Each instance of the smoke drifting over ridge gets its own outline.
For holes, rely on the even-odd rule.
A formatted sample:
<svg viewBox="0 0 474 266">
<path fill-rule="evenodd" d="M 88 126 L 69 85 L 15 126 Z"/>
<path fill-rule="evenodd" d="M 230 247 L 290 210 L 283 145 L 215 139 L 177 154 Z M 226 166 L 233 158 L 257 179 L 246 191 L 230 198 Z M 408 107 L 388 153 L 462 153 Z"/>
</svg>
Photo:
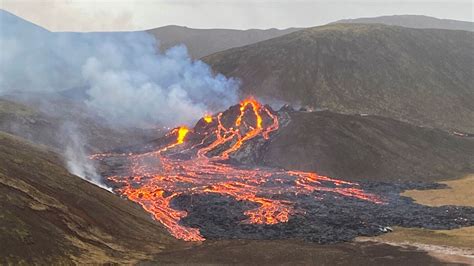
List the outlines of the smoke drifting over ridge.
<svg viewBox="0 0 474 266">
<path fill-rule="evenodd" d="M 160 55 L 158 45 L 154 37 L 145 32 L 91 33 L 52 33 L 20 19 L 2 10 L 0 16 L 1 27 L 0 34 L 2 52 L 0 56 L 0 95 L 19 91 L 55 93 L 70 90 L 85 90 L 84 103 L 103 117 L 116 124 L 124 126 L 143 126 L 159 124 L 173 126 L 182 123 L 191 123 L 205 113 L 224 108 L 238 101 L 238 82 L 218 74 L 214 75 L 208 65 L 200 61 L 193 61 L 188 55 L 186 47 L 177 45 Z"/>
<path fill-rule="evenodd" d="M 33 102 L 41 102 L 41 110 L 64 123 L 54 134 L 58 136 L 59 143 L 55 148 L 61 150 L 66 166 L 71 173 L 107 189 L 88 157 L 86 146 L 89 141 L 82 132 L 87 132 L 91 128 L 78 126 L 78 117 L 89 114 L 76 113 L 72 116 L 65 109 L 73 107 L 69 105 L 56 105 L 52 102 L 65 96 L 67 102 L 78 103 L 100 123 L 106 122 L 107 126 L 142 128 L 161 126 L 174 126 L 193 123 L 206 113 L 226 108 L 238 101 L 238 82 L 219 74 L 215 75 L 208 65 L 200 61 L 193 61 L 188 55 L 186 47 L 176 46 L 163 53 L 159 52 L 159 45 L 154 37 L 145 32 L 87 33 L 52 33 L 0 9 L 0 97 L 10 95 Z M 36 132 L 29 139 L 41 142 L 41 133 Z"/>
</svg>

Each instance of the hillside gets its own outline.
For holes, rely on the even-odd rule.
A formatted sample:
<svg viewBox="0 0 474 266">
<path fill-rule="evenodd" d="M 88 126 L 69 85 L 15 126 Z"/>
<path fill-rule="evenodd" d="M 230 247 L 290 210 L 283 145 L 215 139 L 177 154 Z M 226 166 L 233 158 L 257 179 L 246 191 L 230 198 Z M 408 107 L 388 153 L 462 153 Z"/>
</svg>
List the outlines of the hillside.
<svg viewBox="0 0 474 266">
<path fill-rule="evenodd" d="M 258 96 L 269 101 L 278 100 L 300 105 L 346 113 L 364 113 L 380 115 L 423 125 L 463 131 L 474 132 L 474 49 L 474 32 L 425 29 L 414 29 L 376 24 L 335 24 L 303 30 L 258 43 L 217 53 L 204 58 L 215 70 L 229 77 L 241 78 L 243 94 Z"/>
<path fill-rule="evenodd" d="M 290 120 L 288 125 L 281 128 L 274 138 L 260 153 L 258 161 L 265 165 L 299 170 L 314 171 L 320 174 L 348 180 L 402 181 L 426 181 L 430 182 L 461 177 L 466 174 L 474 172 L 474 139 L 454 136 L 439 130 L 418 127 L 388 118 L 373 116 L 345 115 L 326 111 L 322 112 L 289 112 Z"/>
<path fill-rule="evenodd" d="M 157 253 L 164 249 L 176 245 L 176 240 L 169 236 L 159 224 L 153 221 L 149 215 L 136 205 L 68 173 L 62 166 L 62 161 L 58 156 L 42 147 L 34 145 L 22 139 L 0 132 L 0 242 L 5 243 L 0 250 L 0 264 L 18 263 L 33 264 L 68 263 L 73 262 L 81 264 L 95 262 L 129 263 L 142 259 L 150 258 L 148 254 Z"/>
<path fill-rule="evenodd" d="M 474 31 L 474 24 L 473 22 L 445 19 L 440 19 L 432 17 L 419 15 L 395 15 L 391 16 L 384 16 L 368 18 L 345 19 L 334 22 L 335 23 L 349 23 L 347 24 L 361 23 L 365 24 L 372 23 L 377 23 L 389 25 L 399 26 L 411 28 L 421 28 L 442 29 L 455 30 Z"/>
<path fill-rule="evenodd" d="M 35 143 L 42 144 L 54 149 L 62 150 L 72 139 L 66 135 L 73 133 L 84 142 L 86 150 L 95 152 L 113 148 L 119 146 L 128 145 L 141 142 L 155 137 L 160 135 L 160 129 L 143 130 L 135 129 L 120 129 L 112 127 L 104 121 L 102 121 L 86 110 L 85 106 L 65 99 L 50 100 L 47 105 L 40 101 L 37 102 L 31 101 L 20 102 L 12 98 L 0 98 L 0 130 L 29 140 Z"/>
<path fill-rule="evenodd" d="M 271 29 L 264 30 L 256 29 L 243 30 L 223 29 L 196 29 L 172 25 L 148 30 L 148 32 L 154 35 L 159 40 L 161 49 L 165 50 L 179 44 L 183 44 L 187 46 L 189 52 L 192 57 L 197 59 L 221 51 L 232 48 L 246 45 L 269 39 L 280 36 L 299 30 L 295 28 L 283 29 L 285 30 Z"/>
</svg>

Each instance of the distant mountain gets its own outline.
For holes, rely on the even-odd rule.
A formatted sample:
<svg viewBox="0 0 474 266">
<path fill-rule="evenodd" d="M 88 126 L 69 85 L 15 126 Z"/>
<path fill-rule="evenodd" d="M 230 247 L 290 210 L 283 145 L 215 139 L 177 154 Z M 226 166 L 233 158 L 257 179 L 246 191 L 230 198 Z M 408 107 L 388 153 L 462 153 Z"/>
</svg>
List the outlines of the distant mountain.
<svg viewBox="0 0 474 266">
<path fill-rule="evenodd" d="M 291 28 L 282 30 L 274 29 L 261 30 L 259 29 L 241 30 L 225 29 L 196 29 L 171 25 L 149 30 L 147 31 L 152 34 L 160 41 L 160 45 L 162 49 L 167 49 L 179 44 L 183 44 L 187 46 L 191 56 L 194 58 L 199 58 L 228 49 L 246 45 L 284 35 L 299 30 L 296 28 Z"/>
<path fill-rule="evenodd" d="M 457 30 L 474 31 L 474 22 L 462 21 L 446 19 L 440 19 L 432 17 L 419 15 L 395 15 L 391 16 L 384 16 L 369 18 L 343 19 L 333 23 L 347 23 L 351 24 L 358 23 L 362 23 L 366 24 L 371 23 L 378 23 L 382 24 L 399 26 L 411 28 L 423 28 L 442 29 Z"/>
<path fill-rule="evenodd" d="M 251 45 L 227 50 L 202 59 L 211 65 L 214 70 L 227 76 L 241 79 L 243 93 L 257 96 L 270 101 L 284 101 L 295 104 L 345 113 L 366 113 L 390 117 L 420 125 L 474 132 L 474 32 L 431 29 L 415 29 L 377 24 L 332 24 L 303 30 Z"/>
<path fill-rule="evenodd" d="M 19 17 L 7 11 L 0 9 L 0 30 L 2 34 L 32 34 L 38 33 L 39 34 L 45 34 L 49 32 L 49 31 L 33 23 Z"/>
<path fill-rule="evenodd" d="M 177 45 L 182 44 L 186 45 L 191 56 L 196 59 L 221 51 L 232 48 L 246 45 L 284 35 L 299 30 L 299 28 L 290 28 L 281 30 L 273 28 L 271 29 L 252 29 L 246 30 L 224 29 L 197 29 L 174 25 L 170 25 L 152 29 L 145 31 L 151 34 L 159 41 L 161 49 L 165 50 Z M 33 35 L 38 34 L 38 37 L 43 37 L 45 33 L 49 33 L 49 31 L 9 12 L 0 9 L 0 31 L 5 35 L 12 35 L 14 29 L 16 34 Z M 91 36 L 101 34 L 105 34 L 100 32 L 84 33 L 84 35 Z M 116 35 L 122 32 L 115 32 Z M 64 34 L 72 34 L 70 33 L 61 33 Z"/>
</svg>

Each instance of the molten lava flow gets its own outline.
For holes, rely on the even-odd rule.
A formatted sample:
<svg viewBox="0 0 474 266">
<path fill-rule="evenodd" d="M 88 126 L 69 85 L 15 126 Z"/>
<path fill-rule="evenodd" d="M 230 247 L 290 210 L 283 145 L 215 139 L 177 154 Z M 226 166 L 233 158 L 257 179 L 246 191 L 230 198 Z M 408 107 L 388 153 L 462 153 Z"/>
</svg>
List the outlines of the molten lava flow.
<svg viewBox="0 0 474 266">
<path fill-rule="evenodd" d="M 116 191 L 141 205 L 169 230 L 177 238 L 189 241 L 200 241 L 204 240 L 198 229 L 186 227 L 180 224 L 180 220 L 187 216 L 186 212 L 172 208 L 172 200 L 183 194 L 215 193 L 232 197 L 236 199 L 256 203 L 259 207 L 246 211 L 247 220 L 242 222 L 253 224 L 272 224 L 288 222 L 291 215 L 299 211 L 291 200 L 285 199 L 284 195 L 311 194 L 319 191 L 326 192 L 345 197 L 350 197 L 377 203 L 382 203 L 376 196 L 366 193 L 355 183 L 343 181 L 307 172 L 272 169 L 251 169 L 235 166 L 225 161 L 242 148 L 245 143 L 255 139 L 268 140 L 271 133 L 279 128 L 278 116 L 252 98 L 241 102 L 237 113 L 233 116 L 220 113 L 214 118 L 211 116 L 203 118 L 210 130 L 203 133 L 191 132 L 202 139 L 198 144 L 187 145 L 186 138 L 191 131 L 183 126 L 168 133 L 176 137 L 176 142 L 155 151 L 138 154 L 126 154 L 118 155 L 128 158 L 131 163 L 130 177 L 124 176 L 114 176 L 107 178 L 119 187 Z M 95 155 L 94 159 L 101 160 L 109 155 Z"/>
<path fill-rule="evenodd" d="M 203 118 L 204 121 L 209 124 L 210 123 L 213 121 L 213 117 L 210 115 L 205 115 Z"/>
<path fill-rule="evenodd" d="M 189 131 L 189 129 L 185 127 L 180 127 L 178 130 L 178 134 L 177 141 L 176 145 L 177 143 L 178 145 L 184 143 L 184 139 L 188 133 Z"/>
<path fill-rule="evenodd" d="M 188 127 L 182 126 L 171 131 L 170 134 L 175 134 L 177 135 L 177 139 L 176 142 L 170 145 L 166 146 L 158 151 L 158 153 L 160 153 L 168 150 L 185 142 L 184 141 L 184 140 L 187 135 L 189 131 Z"/>
</svg>

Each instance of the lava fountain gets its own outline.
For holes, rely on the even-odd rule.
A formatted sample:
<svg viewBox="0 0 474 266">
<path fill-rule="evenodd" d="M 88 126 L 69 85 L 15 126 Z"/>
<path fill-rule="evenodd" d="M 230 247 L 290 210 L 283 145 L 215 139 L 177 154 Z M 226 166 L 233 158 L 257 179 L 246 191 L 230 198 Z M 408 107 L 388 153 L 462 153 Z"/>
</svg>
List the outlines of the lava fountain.
<svg viewBox="0 0 474 266">
<path fill-rule="evenodd" d="M 188 241 L 201 241 L 205 239 L 197 228 L 185 227 L 179 221 L 187 215 L 186 211 L 173 208 L 172 200 L 181 195 L 215 193 L 243 201 L 255 203 L 258 207 L 248 210 L 244 214 L 248 218 L 241 223 L 258 224 L 274 224 L 287 222 L 298 210 L 293 201 L 277 196 L 290 193 L 311 195 L 315 191 L 327 192 L 332 195 L 355 198 L 376 203 L 383 203 L 378 197 L 362 190 L 357 183 L 339 180 L 309 172 L 242 166 L 232 162 L 232 156 L 256 140 L 271 141 L 271 135 L 276 133 L 280 127 L 278 115 L 269 108 L 252 99 L 248 99 L 241 102 L 239 106 L 229 113 L 219 113 L 213 116 L 207 114 L 192 130 L 182 126 L 171 131 L 165 138 L 174 138 L 173 142 L 148 151 L 122 154 L 95 154 L 92 159 L 101 160 L 111 156 L 124 156 L 130 164 L 130 171 L 126 174 L 106 177 L 114 187 L 116 192 L 138 203 L 158 221 L 164 225 L 174 237 Z"/>
</svg>

